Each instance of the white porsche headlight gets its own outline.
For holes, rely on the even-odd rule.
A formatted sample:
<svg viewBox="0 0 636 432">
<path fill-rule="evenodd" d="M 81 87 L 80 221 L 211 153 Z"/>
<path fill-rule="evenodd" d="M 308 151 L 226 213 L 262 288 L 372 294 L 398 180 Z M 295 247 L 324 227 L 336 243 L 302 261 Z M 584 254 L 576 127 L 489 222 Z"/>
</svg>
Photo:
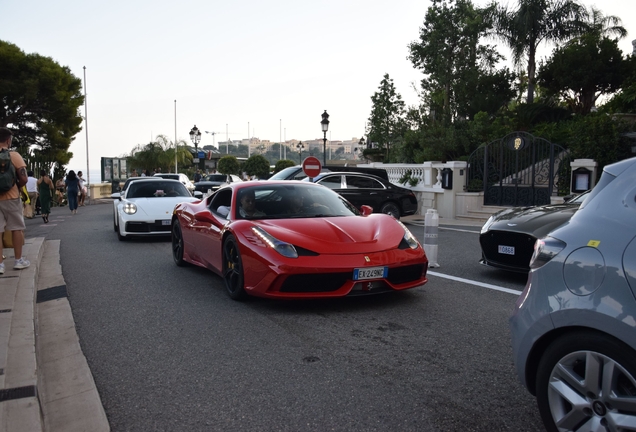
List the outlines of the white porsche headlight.
<svg viewBox="0 0 636 432">
<path fill-rule="evenodd" d="M 298 253 L 293 245 L 279 240 L 274 237 L 261 228 L 259 227 L 252 227 L 253 232 L 265 243 L 270 247 L 275 250 L 282 255 L 289 258 L 298 258 Z"/>
<path fill-rule="evenodd" d="M 419 247 L 419 243 L 415 237 L 410 231 L 402 222 L 398 221 L 397 221 L 402 227 L 405 231 L 403 239 L 405 240 L 411 249 L 416 249 Z"/>
<path fill-rule="evenodd" d="M 123 209 L 124 213 L 129 214 L 131 215 L 136 213 L 137 211 L 137 206 L 133 203 L 128 202 L 123 205 Z"/>
</svg>

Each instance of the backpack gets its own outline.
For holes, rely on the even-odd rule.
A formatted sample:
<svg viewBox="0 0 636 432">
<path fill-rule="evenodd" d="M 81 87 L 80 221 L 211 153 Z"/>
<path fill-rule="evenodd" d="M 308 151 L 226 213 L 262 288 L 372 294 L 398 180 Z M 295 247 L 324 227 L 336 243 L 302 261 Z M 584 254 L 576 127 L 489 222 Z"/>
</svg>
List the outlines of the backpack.
<svg viewBox="0 0 636 432">
<path fill-rule="evenodd" d="M 4 147 L 0 152 L 0 193 L 5 193 L 9 191 L 16 183 L 16 172 L 11 160 L 10 151 Z"/>
</svg>

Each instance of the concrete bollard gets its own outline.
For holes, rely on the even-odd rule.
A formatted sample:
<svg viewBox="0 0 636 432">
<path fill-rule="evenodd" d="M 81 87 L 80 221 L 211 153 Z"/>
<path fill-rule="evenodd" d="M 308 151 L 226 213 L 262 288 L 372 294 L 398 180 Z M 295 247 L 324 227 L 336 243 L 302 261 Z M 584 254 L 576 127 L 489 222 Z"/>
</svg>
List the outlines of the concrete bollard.
<svg viewBox="0 0 636 432">
<path fill-rule="evenodd" d="M 434 209 L 428 209 L 425 216 L 424 241 L 424 249 L 428 259 L 429 265 L 428 263 L 429 268 L 435 268 L 440 266 L 437 261 L 438 259 L 438 231 L 439 219 L 438 212 Z"/>
</svg>

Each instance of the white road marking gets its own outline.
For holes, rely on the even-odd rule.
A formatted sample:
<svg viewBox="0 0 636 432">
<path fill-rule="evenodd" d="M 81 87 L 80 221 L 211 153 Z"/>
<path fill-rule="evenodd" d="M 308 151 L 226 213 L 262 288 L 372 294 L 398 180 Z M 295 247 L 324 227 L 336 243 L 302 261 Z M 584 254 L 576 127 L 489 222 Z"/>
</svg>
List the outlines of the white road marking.
<svg viewBox="0 0 636 432">
<path fill-rule="evenodd" d="M 518 295 L 522 294 L 522 291 L 515 290 L 494 285 L 480 282 L 462 278 L 457 277 L 435 272 L 428 271 L 426 275 L 431 275 L 452 280 L 468 284 L 482 287 L 502 292 Z"/>
<path fill-rule="evenodd" d="M 473 233 L 479 234 L 480 232 L 481 231 L 469 230 L 461 229 L 445 227 L 439 226 L 439 229 L 462 232 Z"/>
<path fill-rule="evenodd" d="M 452 228 L 445 226 L 438 225 L 438 229 L 462 232 L 473 233 L 479 234 L 480 232 L 481 231 L 473 230 L 468 230 L 464 229 Z M 416 221 L 412 221 L 408 222 L 403 222 L 408 225 L 413 225 L 422 227 L 426 227 L 424 223 L 419 223 Z"/>
</svg>

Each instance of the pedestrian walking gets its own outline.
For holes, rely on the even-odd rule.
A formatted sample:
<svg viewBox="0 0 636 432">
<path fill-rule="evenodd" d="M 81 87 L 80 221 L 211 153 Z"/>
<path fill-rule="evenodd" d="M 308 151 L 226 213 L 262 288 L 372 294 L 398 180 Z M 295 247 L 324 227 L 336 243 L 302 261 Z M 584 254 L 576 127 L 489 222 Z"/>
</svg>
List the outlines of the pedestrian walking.
<svg viewBox="0 0 636 432">
<path fill-rule="evenodd" d="M 65 182 L 64 178 L 60 178 L 55 182 L 56 188 L 56 196 L 58 204 L 60 207 L 64 205 L 65 183 Z"/>
<path fill-rule="evenodd" d="M 38 195 L 37 186 L 37 180 L 34 176 L 33 171 L 28 171 L 27 174 L 28 175 L 26 187 L 29 198 L 29 202 L 24 204 L 24 217 L 31 219 L 34 217 L 36 203 Z"/>
<path fill-rule="evenodd" d="M 65 181 L 67 196 L 68 204 L 72 214 L 77 214 L 78 201 L 79 187 L 79 179 L 74 171 L 75 170 L 70 170 L 67 175 Z"/>
<path fill-rule="evenodd" d="M 195 174 L 194 175 L 194 183 L 200 182 L 202 178 L 202 173 L 201 175 L 200 169 L 197 169 Z"/>
<path fill-rule="evenodd" d="M 54 195 L 55 190 L 54 185 L 51 179 L 48 174 L 45 170 L 41 170 L 40 177 L 37 181 L 37 186 L 39 193 L 41 212 L 44 223 L 48 223 L 52 199 Z"/>
<path fill-rule="evenodd" d="M 79 171 L 77 174 L 79 182 L 80 193 L 79 194 L 79 206 L 84 206 L 84 203 L 87 193 L 86 181 L 83 177 L 82 171 Z"/>
<path fill-rule="evenodd" d="M 26 165 L 20 154 L 10 150 L 13 134 L 8 128 L 0 127 L 0 226 L 3 231 L 7 230 L 11 232 L 15 258 L 14 269 L 23 269 L 29 267 L 30 263 L 22 254 L 25 224 L 23 216 L 23 209 L 19 189 L 27 183 Z M 0 252 L 0 274 L 4 274 L 5 270 L 4 255 Z"/>
</svg>

